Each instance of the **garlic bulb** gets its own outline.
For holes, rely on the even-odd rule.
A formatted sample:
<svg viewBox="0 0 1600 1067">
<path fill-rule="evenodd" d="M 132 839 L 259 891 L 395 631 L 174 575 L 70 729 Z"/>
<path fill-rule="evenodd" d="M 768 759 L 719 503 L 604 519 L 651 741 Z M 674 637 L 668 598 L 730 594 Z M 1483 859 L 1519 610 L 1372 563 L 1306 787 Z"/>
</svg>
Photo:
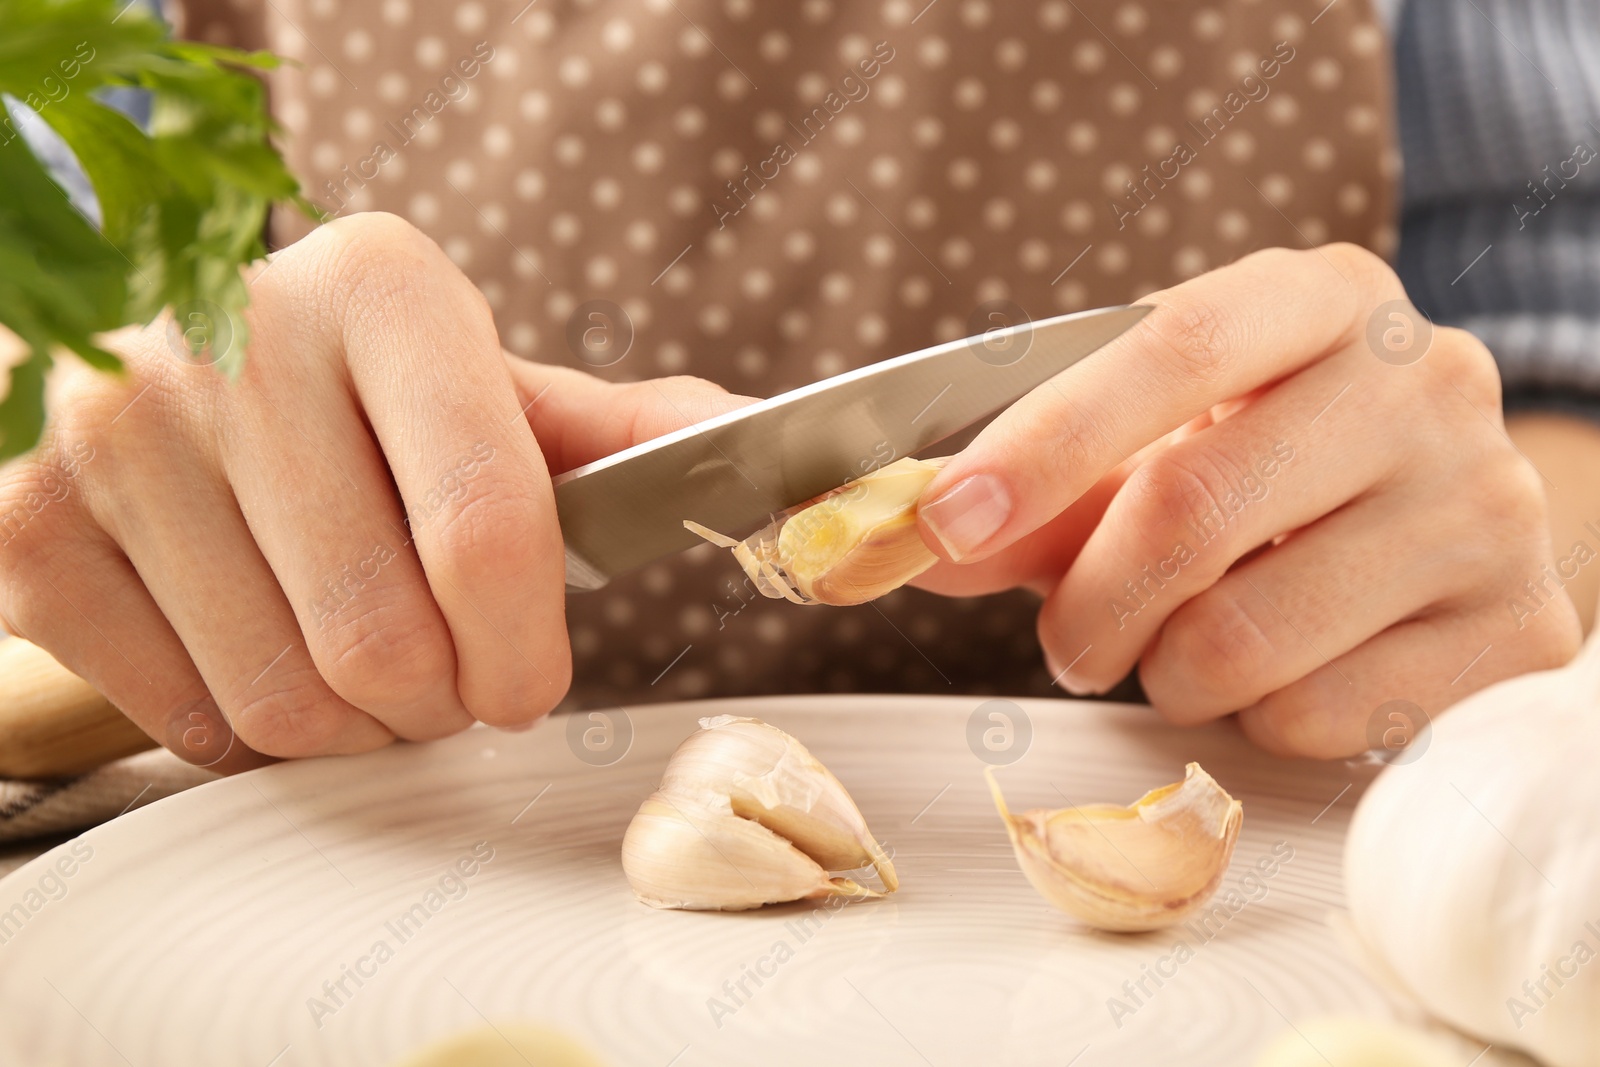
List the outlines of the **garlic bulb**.
<svg viewBox="0 0 1600 1067">
<path fill-rule="evenodd" d="M 705 910 L 741 910 L 784 901 L 833 896 L 882 897 L 880 892 L 828 873 L 873 866 L 887 893 L 899 887 L 893 865 L 842 784 L 793 737 L 759 720 L 730 716 L 700 719 L 701 730 L 685 741 L 670 759 L 659 789 L 644 801 L 623 838 L 622 860 L 625 873 L 640 901 L 657 907 Z"/>
<path fill-rule="evenodd" d="M 1527 1051 L 1552 1067 L 1591 1067 L 1600 1061 L 1600 773 L 1600 637 L 1594 637 L 1575 661 L 1563 669 L 1519 676 L 1477 692 L 1432 722 L 1429 745 L 1419 760 L 1386 768 L 1367 791 L 1355 812 L 1345 851 L 1346 890 L 1354 924 L 1364 943 L 1431 1014 L 1485 1041 Z"/>
<path fill-rule="evenodd" d="M 1184 780 L 1149 792 L 1131 805 L 1095 804 L 1011 815 L 991 768 L 984 768 L 997 808 L 1005 824 L 1021 869 L 1032 885 L 1054 906 L 1091 926 L 1108 931 L 1146 931 L 1181 922 L 1205 904 L 1220 886 L 1242 824 L 1242 805 L 1230 797 L 1197 763 L 1188 763 Z"/>
<path fill-rule="evenodd" d="M 685 527 L 719 547 L 729 548 L 762 595 L 794 601 L 846 606 L 864 603 L 900 587 L 938 561 L 923 542 L 917 528 L 916 501 L 946 460 L 901 459 L 805 504 L 789 509 L 760 531 L 741 542 L 686 520 Z"/>
</svg>

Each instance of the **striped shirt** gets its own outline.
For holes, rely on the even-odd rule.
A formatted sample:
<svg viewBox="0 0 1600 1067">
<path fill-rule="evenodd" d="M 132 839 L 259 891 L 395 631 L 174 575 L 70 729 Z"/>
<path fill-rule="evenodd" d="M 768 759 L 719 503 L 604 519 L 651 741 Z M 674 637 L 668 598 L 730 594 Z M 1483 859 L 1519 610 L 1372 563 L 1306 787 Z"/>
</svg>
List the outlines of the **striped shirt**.
<svg viewBox="0 0 1600 1067">
<path fill-rule="evenodd" d="M 1600 418 L 1600 3 L 1595 0 L 1404 0 L 1395 29 L 1396 90 L 1405 174 L 1398 269 L 1415 304 L 1437 323 L 1465 327 L 1483 340 L 1496 355 L 1506 387 L 1506 409 L 1561 409 Z"/>
</svg>

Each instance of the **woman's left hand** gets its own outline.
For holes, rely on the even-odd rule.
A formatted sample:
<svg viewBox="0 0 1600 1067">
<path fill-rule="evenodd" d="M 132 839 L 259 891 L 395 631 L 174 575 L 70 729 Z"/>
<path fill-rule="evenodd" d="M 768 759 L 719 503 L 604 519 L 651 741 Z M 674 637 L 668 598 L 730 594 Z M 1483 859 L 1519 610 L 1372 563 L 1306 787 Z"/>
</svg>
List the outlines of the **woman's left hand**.
<svg viewBox="0 0 1600 1067">
<path fill-rule="evenodd" d="M 1390 267 L 1358 246 L 1336 245 L 1308 251 L 1267 250 L 1146 299 L 1155 309 L 1123 337 L 1034 391 L 1003 414 L 941 472 L 921 499 L 924 540 L 945 559 L 916 584 L 965 594 L 1026 584 L 1046 594 L 1037 627 L 1053 675 L 1070 693 L 1104 692 L 1137 665 L 1149 700 L 1174 723 L 1201 723 L 1236 711 L 1247 734 L 1267 749 L 1288 755 L 1341 758 L 1372 748 L 1369 725 L 1389 700 L 1410 701 L 1431 715 L 1498 678 L 1564 663 L 1579 646 L 1578 620 L 1555 575 L 1542 479 L 1504 434 L 1497 369 L 1486 347 L 1464 331 L 1433 327 L 1411 306 Z"/>
</svg>

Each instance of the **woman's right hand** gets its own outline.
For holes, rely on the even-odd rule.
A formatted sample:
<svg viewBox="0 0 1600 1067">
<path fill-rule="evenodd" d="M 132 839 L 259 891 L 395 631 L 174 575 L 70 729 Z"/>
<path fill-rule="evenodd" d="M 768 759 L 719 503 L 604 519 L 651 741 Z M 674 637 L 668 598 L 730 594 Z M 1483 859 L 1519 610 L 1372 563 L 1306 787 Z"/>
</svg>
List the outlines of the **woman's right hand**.
<svg viewBox="0 0 1600 1067">
<path fill-rule="evenodd" d="M 550 475 L 743 403 L 707 382 L 680 378 L 614 386 L 573 370 L 538 366 L 504 354 L 485 298 L 430 240 L 397 217 L 372 213 L 331 222 L 252 271 L 249 354 L 236 382 L 190 358 L 166 319 L 114 339 L 128 366 L 118 377 L 69 361 L 52 381 L 52 418 L 40 447 L 0 470 L 0 621 L 92 683 L 152 737 L 189 761 L 230 773 L 278 757 L 360 752 L 400 739 L 438 738 L 478 721 L 501 727 L 528 726 L 563 697 L 572 671 L 564 618 L 564 559 Z"/>
</svg>

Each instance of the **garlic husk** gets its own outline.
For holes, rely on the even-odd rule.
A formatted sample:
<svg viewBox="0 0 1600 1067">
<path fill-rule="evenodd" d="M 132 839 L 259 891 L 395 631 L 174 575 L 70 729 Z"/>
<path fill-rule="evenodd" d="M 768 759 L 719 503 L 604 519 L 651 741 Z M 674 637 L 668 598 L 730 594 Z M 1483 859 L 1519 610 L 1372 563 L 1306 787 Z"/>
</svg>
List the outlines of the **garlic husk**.
<svg viewBox="0 0 1600 1067">
<path fill-rule="evenodd" d="M 793 737 L 758 720 L 731 715 L 700 719 L 700 730 L 687 739 L 671 757 L 658 790 L 645 800 L 624 834 L 622 868 L 640 901 L 656 907 L 701 910 L 743 910 L 771 903 L 836 896 L 876 898 L 899 887 L 893 865 L 842 784 Z M 830 876 L 830 871 L 851 871 L 872 865 L 884 887 L 883 893 L 846 878 Z"/>
<path fill-rule="evenodd" d="M 893 866 L 844 786 L 794 737 L 771 725 L 752 718 L 725 715 L 700 720 L 701 730 L 684 741 L 670 761 L 660 786 L 663 792 L 692 796 L 705 789 L 726 796 L 734 814 L 757 823 L 781 836 L 826 870 L 852 870 L 872 865 L 889 892 L 899 887 Z"/>
<path fill-rule="evenodd" d="M 1525 1050 L 1552 1067 L 1594 1067 L 1600 1056 L 1600 774 L 1600 637 L 1592 637 L 1576 661 L 1562 669 L 1521 675 L 1480 691 L 1435 718 L 1421 758 L 1384 769 L 1357 805 L 1345 847 L 1345 887 L 1352 920 L 1366 949 L 1434 1016 L 1489 1043 Z"/>
<path fill-rule="evenodd" d="M 1128 932 L 1158 929 L 1180 922 L 1205 904 L 1220 886 L 1242 824 L 1242 805 L 1227 794 L 1197 763 L 1188 763 L 1183 781 L 1150 791 L 1131 805 L 1092 804 L 1056 810 L 1037 809 L 1014 815 L 1009 810 L 991 768 L 985 768 L 994 801 L 1005 825 L 1022 871 L 1036 890 L 1058 909 L 1097 929 Z"/>
<path fill-rule="evenodd" d="M 946 462 L 945 458 L 925 460 L 904 457 L 816 499 L 780 514 L 766 527 L 740 542 L 687 520 L 684 527 L 713 543 L 730 550 L 763 595 L 797 602 L 849 606 L 873 600 L 905 584 L 938 561 L 918 533 L 916 503 L 922 492 Z"/>
</svg>

